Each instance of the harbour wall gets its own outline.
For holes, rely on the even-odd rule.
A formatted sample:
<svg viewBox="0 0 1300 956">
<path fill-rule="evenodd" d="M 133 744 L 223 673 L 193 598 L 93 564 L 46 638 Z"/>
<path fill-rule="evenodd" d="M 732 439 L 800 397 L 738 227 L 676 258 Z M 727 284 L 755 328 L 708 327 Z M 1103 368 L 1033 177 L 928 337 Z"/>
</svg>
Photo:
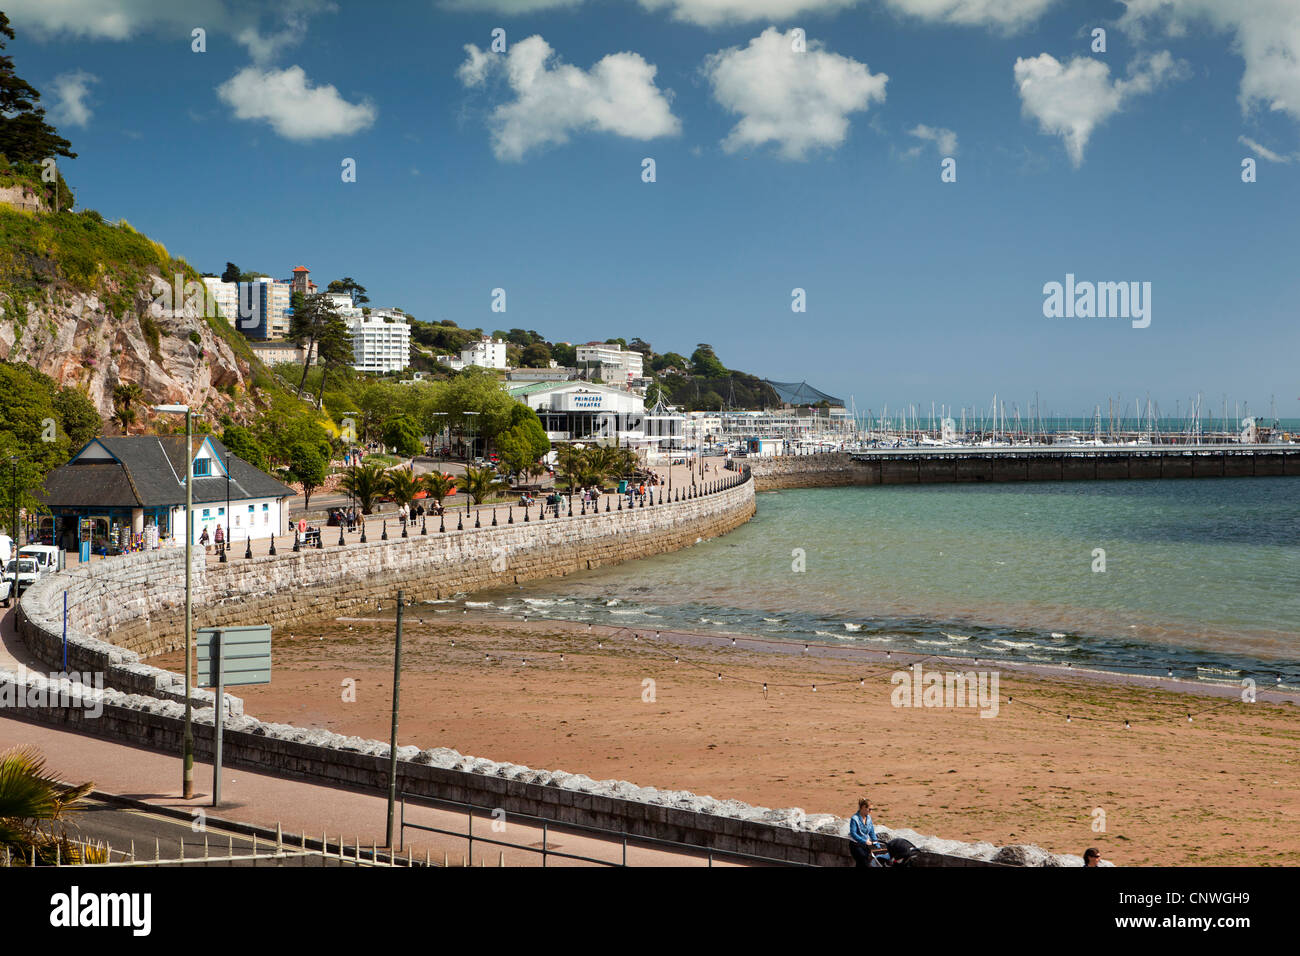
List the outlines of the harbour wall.
<svg viewBox="0 0 1300 956">
<path fill-rule="evenodd" d="M 874 485 L 1134 479 L 1300 476 L 1300 447 L 1196 449 L 1171 447 L 1085 449 L 1012 449 L 867 452 L 862 454 L 831 453 L 746 459 L 759 492 L 792 488 Z"/>
</svg>

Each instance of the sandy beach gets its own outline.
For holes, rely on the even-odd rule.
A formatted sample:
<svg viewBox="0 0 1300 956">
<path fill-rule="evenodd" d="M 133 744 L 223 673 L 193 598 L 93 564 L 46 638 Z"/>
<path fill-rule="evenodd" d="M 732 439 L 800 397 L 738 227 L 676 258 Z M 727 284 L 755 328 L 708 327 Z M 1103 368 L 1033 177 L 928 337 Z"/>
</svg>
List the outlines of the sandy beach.
<svg viewBox="0 0 1300 956">
<path fill-rule="evenodd" d="M 690 635 L 614 632 L 561 622 L 505 620 L 422 604 L 405 612 L 400 744 L 453 748 L 465 754 L 753 803 L 849 816 L 860 793 L 871 796 L 877 822 L 956 840 L 1035 844 L 1054 852 L 1078 854 L 1093 845 L 1117 865 L 1300 864 L 1300 726 L 1294 699 L 1261 693 L 1259 703 L 1246 704 L 1223 690 L 1191 693 L 1129 682 L 1001 668 L 997 716 L 981 717 L 980 707 L 895 707 L 891 677 L 918 657 L 888 659 L 847 650 Z M 276 632 L 272 684 L 238 689 L 255 717 L 385 740 L 390 733 L 393 627 L 391 609 Z M 973 669 L 945 659 L 922 660 L 923 673 Z M 150 661 L 180 671 L 180 653 Z"/>
</svg>

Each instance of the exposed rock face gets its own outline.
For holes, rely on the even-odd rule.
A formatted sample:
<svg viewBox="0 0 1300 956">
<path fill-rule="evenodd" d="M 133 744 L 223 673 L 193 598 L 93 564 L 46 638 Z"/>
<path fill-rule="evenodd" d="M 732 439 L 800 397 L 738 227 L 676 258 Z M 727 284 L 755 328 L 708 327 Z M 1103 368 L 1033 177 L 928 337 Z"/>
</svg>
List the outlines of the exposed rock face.
<svg viewBox="0 0 1300 956">
<path fill-rule="evenodd" d="M 247 397 L 251 376 L 250 363 L 236 354 L 231 345 L 216 334 L 192 302 L 151 312 L 156 287 L 149 279 L 138 289 L 118 290 L 106 279 L 104 296 L 127 292 L 132 305 L 118 318 L 98 292 L 83 293 L 56 282 L 46 288 L 44 300 L 27 304 L 25 317 L 11 314 L 16 305 L 0 295 L 0 359 L 27 363 L 51 377 L 60 385 L 83 389 L 106 421 L 114 414 L 113 388 L 120 383 L 137 383 L 144 391 L 143 404 L 179 403 L 191 405 L 213 420 L 225 412 L 238 420 L 246 419 L 252 404 Z"/>
</svg>

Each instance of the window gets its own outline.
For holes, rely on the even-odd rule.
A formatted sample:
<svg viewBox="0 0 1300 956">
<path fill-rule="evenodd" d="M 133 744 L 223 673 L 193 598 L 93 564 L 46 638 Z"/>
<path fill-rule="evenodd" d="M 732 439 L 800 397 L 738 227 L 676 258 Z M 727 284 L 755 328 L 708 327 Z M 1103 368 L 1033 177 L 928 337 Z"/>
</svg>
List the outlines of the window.
<svg viewBox="0 0 1300 956">
<path fill-rule="evenodd" d="M 196 477 L 204 477 L 210 475 L 210 470 L 211 460 L 207 458 L 202 458 L 193 460 L 193 472 Z"/>
<path fill-rule="evenodd" d="M 206 521 L 210 520 L 210 509 L 203 509 L 202 516 L 202 520 Z"/>
</svg>

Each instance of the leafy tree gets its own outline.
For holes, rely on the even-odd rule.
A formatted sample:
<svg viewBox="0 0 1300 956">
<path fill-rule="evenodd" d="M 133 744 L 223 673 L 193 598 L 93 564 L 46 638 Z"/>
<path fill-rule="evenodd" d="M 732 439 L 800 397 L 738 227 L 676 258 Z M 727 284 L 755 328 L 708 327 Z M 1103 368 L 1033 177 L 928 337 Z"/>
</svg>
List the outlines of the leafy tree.
<svg viewBox="0 0 1300 956">
<path fill-rule="evenodd" d="M 554 343 L 550 345 L 551 356 L 561 367 L 575 367 L 577 362 L 576 355 L 576 347 L 568 343 Z"/>
<path fill-rule="evenodd" d="M 422 481 L 406 468 L 395 468 L 385 473 L 385 489 L 394 499 L 399 506 L 404 504 L 409 506 L 422 486 Z"/>
<path fill-rule="evenodd" d="M 700 375 L 710 378 L 717 378 L 724 377 L 728 371 L 715 354 L 711 345 L 700 343 L 691 357 L 692 369 L 696 375 Z"/>
<path fill-rule="evenodd" d="M 128 432 L 131 425 L 135 423 L 137 417 L 136 406 L 144 397 L 144 390 L 139 384 L 130 382 L 122 382 L 114 386 L 113 393 L 113 400 L 115 409 L 114 418 L 121 426 L 124 432 Z"/>
<path fill-rule="evenodd" d="M 12 748 L 0 755 L 0 843 L 9 859 L 24 862 L 30 861 L 34 850 L 38 865 L 52 866 L 62 864 L 107 862 L 106 853 L 69 841 L 63 820 L 93 788 L 93 782 L 67 788 L 55 774 L 46 769 L 44 758 L 34 747 Z"/>
<path fill-rule="evenodd" d="M 307 442 L 298 442 L 292 446 L 289 467 L 291 476 L 303 485 L 304 493 L 304 507 L 308 509 L 312 492 L 323 484 L 326 478 L 328 460 L 314 444 Z"/>
<path fill-rule="evenodd" d="M 78 450 L 101 432 L 102 424 L 98 410 L 88 397 L 76 388 L 62 387 L 54 394 L 54 406 L 63 429 L 68 437 L 72 450 Z"/>
<path fill-rule="evenodd" d="M 76 158 L 69 141 L 58 135 L 57 130 L 45 120 L 45 110 L 37 106 L 41 93 L 15 73 L 12 57 L 0 54 L 0 151 L 10 162 L 33 163 L 40 164 L 44 159 L 56 156 Z M 8 16 L 0 11 L 0 37 L 15 38 Z M 0 38 L 0 51 L 4 51 L 5 41 Z"/>
<path fill-rule="evenodd" d="M 444 474 L 438 472 L 434 472 L 421 477 L 422 486 L 429 496 L 441 506 L 445 498 L 450 494 L 454 484 L 451 478 Z"/>
<path fill-rule="evenodd" d="M 232 262 L 227 261 L 225 269 L 221 276 L 222 281 L 228 283 L 235 283 L 240 282 L 241 272 L 237 265 Z"/>
<path fill-rule="evenodd" d="M 533 343 L 523 349 L 520 361 L 520 367 L 535 368 L 548 368 L 552 359 L 551 348 L 544 343 Z"/>
<path fill-rule="evenodd" d="M 394 449 L 395 453 L 404 457 L 410 457 L 419 454 L 422 449 L 418 427 L 411 419 L 404 416 L 399 416 L 388 422 L 383 433 L 383 440 L 385 445 Z"/>
<path fill-rule="evenodd" d="M 357 499 L 362 509 L 362 513 L 368 515 L 372 513 L 374 500 L 386 491 L 387 480 L 384 468 L 378 463 L 367 462 L 344 473 L 341 483 L 341 488 Z"/>
<path fill-rule="evenodd" d="M 317 408 L 321 407 L 326 379 L 331 371 L 351 367 L 354 355 L 351 331 L 343 318 L 336 313 L 326 318 L 317 338 L 316 346 L 319 365 L 321 372 L 316 402 Z"/>
<path fill-rule="evenodd" d="M 247 427 L 233 424 L 225 428 L 221 436 L 221 441 L 233 454 L 259 469 L 265 471 L 269 470 L 269 463 L 266 449 Z"/>
<path fill-rule="evenodd" d="M 350 277 L 331 281 L 328 285 L 326 291 L 330 293 L 345 293 L 350 296 L 354 307 L 358 307 L 370 301 L 366 289 Z"/>
<path fill-rule="evenodd" d="M 491 469 L 478 469 L 467 466 L 463 483 L 463 489 L 475 504 L 480 504 L 497 492 L 506 490 L 503 484 Z"/>
<path fill-rule="evenodd" d="M 294 297 L 294 309 L 290 324 L 288 339 L 304 350 L 303 372 L 298 387 L 298 395 L 302 394 L 313 353 L 320 342 L 331 350 L 330 358 L 337 359 L 337 351 L 340 347 L 337 331 L 338 325 L 342 320 L 330 301 L 323 293 Z M 328 359 L 322 353 L 320 361 L 324 362 Z"/>
</svg>

